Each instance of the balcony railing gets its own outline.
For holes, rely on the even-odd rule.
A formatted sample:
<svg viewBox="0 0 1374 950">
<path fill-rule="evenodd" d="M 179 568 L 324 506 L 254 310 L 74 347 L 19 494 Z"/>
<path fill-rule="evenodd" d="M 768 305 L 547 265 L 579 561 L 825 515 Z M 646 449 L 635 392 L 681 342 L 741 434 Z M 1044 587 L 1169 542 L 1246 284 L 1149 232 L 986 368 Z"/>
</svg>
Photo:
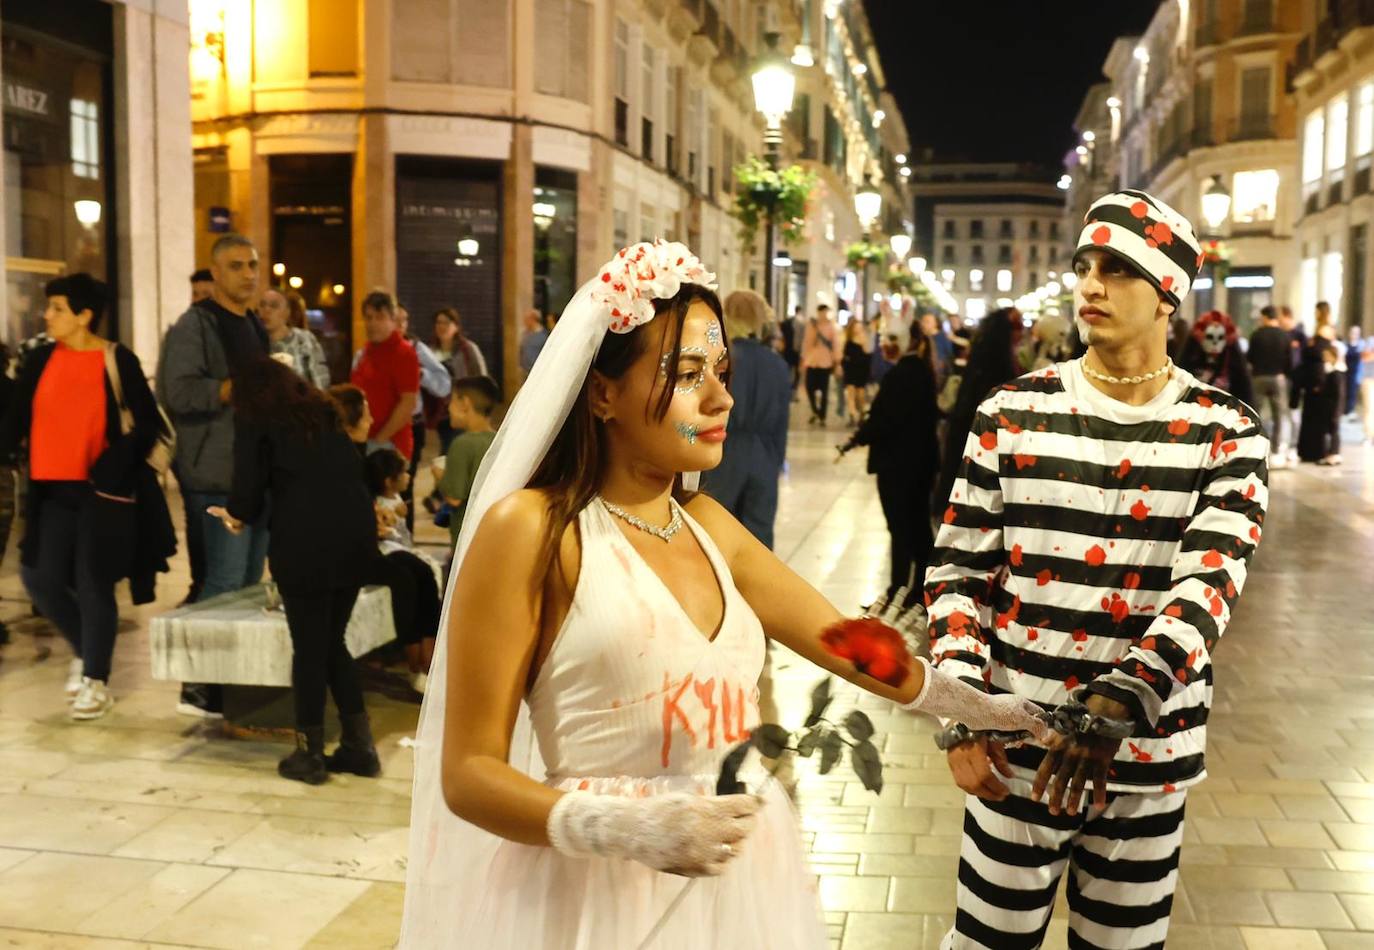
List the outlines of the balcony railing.
<svg viewBox="0 0 1374 950">
<path fill-rule="evenodd" d="M 1290 87 L 1298 75 L 1311 68 L 1320 56 L 1333 49 L 1346 34 L 1358 28 L 1374 26 L 1374 0 L 1333 0 L 1328 17 L 1319 23 L 1315 31 L 1301 41 L 1296 48 L 1288 69 L 1288 79 Z"/>
<path fill-rule="evenodd" d="M 1228 141 L 1249 141 L 1275 138 L 1275 116 L 1271 114 L 1243 114 L 1230 122 L 1228 128 Z"/>
</svg>

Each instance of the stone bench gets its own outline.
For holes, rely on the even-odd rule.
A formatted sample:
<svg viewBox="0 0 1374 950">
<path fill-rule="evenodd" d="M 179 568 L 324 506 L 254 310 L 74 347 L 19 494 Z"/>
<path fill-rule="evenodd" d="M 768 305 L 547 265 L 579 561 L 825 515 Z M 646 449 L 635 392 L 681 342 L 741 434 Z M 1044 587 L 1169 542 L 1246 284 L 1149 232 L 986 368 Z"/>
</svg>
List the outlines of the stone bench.
<svg viewBox="0 0 1374 950">
<path fill-rule="evenodd" d="M 269 610 L 267 585 L 257 585 L 171 611 L 151 619 L 150 644 L 152 675 L 155 679 L 183 682 L 252 686 L 290 687 L 293 651 L 285 614 L 281 609 Z M 364 587 L 357 600 L 344 637 L 351 656 L 359 657 L 395 639 L 394 623 L 389 592 L 384 586 Z"/>
</svg>

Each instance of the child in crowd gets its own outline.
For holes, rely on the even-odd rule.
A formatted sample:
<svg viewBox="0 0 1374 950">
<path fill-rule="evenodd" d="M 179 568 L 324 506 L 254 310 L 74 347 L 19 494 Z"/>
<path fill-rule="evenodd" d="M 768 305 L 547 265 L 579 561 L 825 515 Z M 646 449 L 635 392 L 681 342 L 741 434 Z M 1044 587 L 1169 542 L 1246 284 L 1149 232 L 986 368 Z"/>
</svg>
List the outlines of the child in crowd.
<svg viewBox="0 0 1374 950">
<path fill-rule="evenodd" d="M 495 436 L 492 418 L 501 401 L 500 390 L 495 381 L 488 376 L 470 376 L 456 381 L 452 389 L 449 406 L 449 419 L 454 428 L 464 432 L 450 444 L 444 463 L 435 466 L 438 489 L 452 510 L 449 527 L 452 546 L 456 546 L 462 525 L 466 502 L 471 493 L 478 469 Z"/>
<path fill-rule="evenodd" d="M 424 693 L 440 618 L 439 578 L 442 571 L 434 561 L 416 549 L 405 523 L 405 504 L 400 497 L 410 482 L 407 461 L 395 449 L 384 447 L 367 455 L 365 466 L 378 517 L 378 535 L 381 562 L 376 579 L 390 588 L 397 636 L 403 646 L 412 685 L 417 692 Z"/>
</svg>

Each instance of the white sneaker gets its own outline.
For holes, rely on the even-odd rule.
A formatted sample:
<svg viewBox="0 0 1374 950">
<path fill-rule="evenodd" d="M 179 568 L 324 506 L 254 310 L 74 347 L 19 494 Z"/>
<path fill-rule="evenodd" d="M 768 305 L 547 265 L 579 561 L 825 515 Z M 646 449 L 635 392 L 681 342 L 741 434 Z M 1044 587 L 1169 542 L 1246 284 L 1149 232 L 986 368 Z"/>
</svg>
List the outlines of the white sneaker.
<svg viewBox="0 0 1374 950">
<path fill-rule="evenodd" d="M 1278 452 L 1271 455 L 1269 466 L 1271 470 L 1285 468 L 1288 464 L 1288 459 L 1286 453 L 1282 452 Z"/>
<path fill-rule="evenodd" d="M 425 694 L 427 687 L 427 674 L 422 672 L 410 673 L 410 683 L 415 692 L 420 693 L 421 695 Z"/>
<path fill-rule="evenodd" d="M 110 711 L 114 704 L 114 698 L 103 681 L 84 677 L 81 691 L 73 702 L 69 716 L 74 720 L 91 720 L 100 718 Z"/>
<path fill-rule="evenodd" d="M 65 691 L 71 702 L 80 692 L 83 685 L 83 659 L 75 658 L 69 662 L 69 670 L 65 685 Z"/>
</svg>

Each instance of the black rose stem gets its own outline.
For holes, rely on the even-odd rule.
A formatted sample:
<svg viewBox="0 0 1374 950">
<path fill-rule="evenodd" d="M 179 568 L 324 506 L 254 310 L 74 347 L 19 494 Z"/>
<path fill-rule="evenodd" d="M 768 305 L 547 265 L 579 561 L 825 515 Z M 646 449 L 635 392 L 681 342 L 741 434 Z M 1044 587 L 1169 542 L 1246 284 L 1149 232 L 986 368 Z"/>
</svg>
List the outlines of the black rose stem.
<svg viewBox="0 0 1374 950">
<path fill-rule="evenodd" d="M 840 760 L 844 746 L 850 747 L 852 768 L 866 789 L 880 794 L 883 785 L 881 757 L 872 741 L 875 730 L 869 717 L 860 710 L 851 710 L 841 725 L 850 738 L 846 739 L 838 726 L 823 717 L 833 699 L 831 678 L 827 678 L 813 687 L 811 709 L 795 744 L 794 734 L 776 724 L 764 723 L 754 730 L 749 740 L 735 747 L 723 760 L 716 790 L 718 796 L 745 793 L 747 788 L 736 776 L 751 748 L 758 750 L 763 757 L 774 760 L 756 794 L 763 795 L 770 783 L 777 782 L 776 774 L 788 752 L 808 758 L 820 749 L 819 774 L 827 775 Z M 639 945 L 637 950 L 647 950 L 700 879 L 691 877 Z"/>
</svg>

